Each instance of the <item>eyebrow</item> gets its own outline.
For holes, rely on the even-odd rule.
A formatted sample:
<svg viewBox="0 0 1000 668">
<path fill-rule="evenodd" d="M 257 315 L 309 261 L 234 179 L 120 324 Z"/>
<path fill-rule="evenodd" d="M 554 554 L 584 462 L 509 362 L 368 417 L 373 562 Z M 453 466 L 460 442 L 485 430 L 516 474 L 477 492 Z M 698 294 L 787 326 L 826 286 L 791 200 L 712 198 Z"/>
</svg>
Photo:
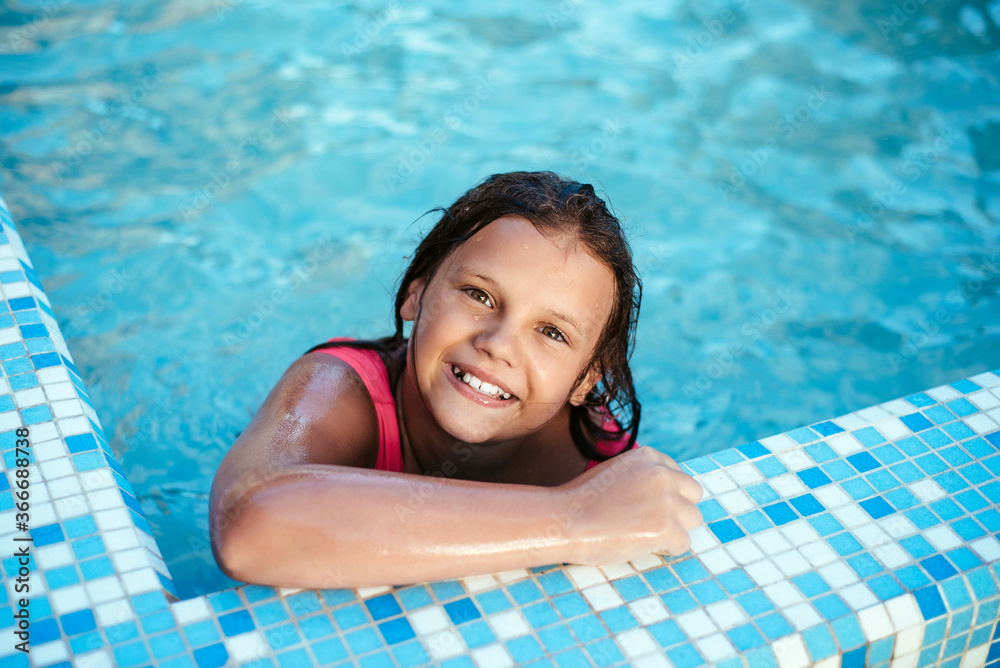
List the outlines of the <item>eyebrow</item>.
<svg viewBox="0 0 1000 668">
<path fill-rule="evenodd" d="M 554 310 L 550 309 L 547 314 L 565 322 L 577 331 L 582 336 L 586 336 L 586 330 L 582 328 L 578 321 L 570 316 Z M 496 281 L 489 277 L 472 270 L 460 267 L 459 271 L 461 275 L 479 279 L 495 288 L 500 287 Z"/>
</svg>

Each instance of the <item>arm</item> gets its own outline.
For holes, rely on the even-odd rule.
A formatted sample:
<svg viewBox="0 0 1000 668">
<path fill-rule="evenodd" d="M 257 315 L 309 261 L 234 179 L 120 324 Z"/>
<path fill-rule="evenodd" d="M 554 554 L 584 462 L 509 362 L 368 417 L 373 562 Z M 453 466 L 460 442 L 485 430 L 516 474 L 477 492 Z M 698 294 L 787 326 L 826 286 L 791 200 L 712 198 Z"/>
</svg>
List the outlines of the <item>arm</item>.
<svg viewBox="0 0 1000 668">
<path fill-rule="evenodd" d="M 587 472 L 572 482 L 556 488 L 475 482 L 369 470 L 373 463 L 374 409 L 362 385 L 360 394 L 338 359 L 295 362 L 221 464 L 212 489 L 212 543 L 220 568 L 236 579 L 281 586 L 320 588 L 394 584 L 465 576 L 561 562 L 596 563 L 619 561 L 662 548 L 681 553 L 688 546 L 686 530 L 701 521 L 690 497 L 701 489 L 666 457 L 646 447 L 626 453 Z M 334 371 L 340 380 L 324 384 L 317 379 Z M 330 415 L 330 404 L 336 405 L 336 424 L 317 416 Z"/>
</svg>

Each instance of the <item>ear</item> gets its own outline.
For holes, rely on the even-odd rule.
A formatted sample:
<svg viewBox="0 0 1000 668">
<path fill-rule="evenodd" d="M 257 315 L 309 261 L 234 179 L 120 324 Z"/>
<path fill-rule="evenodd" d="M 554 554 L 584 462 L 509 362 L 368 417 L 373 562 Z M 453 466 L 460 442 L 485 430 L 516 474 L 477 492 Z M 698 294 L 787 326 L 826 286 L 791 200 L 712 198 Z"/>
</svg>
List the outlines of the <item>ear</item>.
<svg viewBox="0 0 1000 668">
<path fill-rule="evenodd" d="M 414 321 L 419 311 L 420 297 L 427 280 L 423 276 L 412 281 L 407 289 L 407 294 L 404 302 L 401 307 L 400 312 L 401 318 L 405 321 Z"/>
<path fill-rule="evenodd" d="M 591 365 L 585 377 L 575 389 L 570 396 L 569 403 L 574 406 L 578 406 L 583 404 L 587 395 L 600 380 L 600 376 L 595 365 Z"/>
</svg>

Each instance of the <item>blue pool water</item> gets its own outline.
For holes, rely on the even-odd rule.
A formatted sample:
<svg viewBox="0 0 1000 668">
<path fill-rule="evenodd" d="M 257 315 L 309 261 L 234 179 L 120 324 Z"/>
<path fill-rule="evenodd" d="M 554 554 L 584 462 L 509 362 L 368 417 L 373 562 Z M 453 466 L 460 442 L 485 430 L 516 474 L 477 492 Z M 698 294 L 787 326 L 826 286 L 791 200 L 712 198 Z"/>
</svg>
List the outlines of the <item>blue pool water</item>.
<svg viewBox="0 0 1000 668">
<path fill-rule="evenodd" d="M 8 4 L 1 14 L 0 182 L 113 447 L 124 465 L 183 597 L 216 590 L 229 583 L 213 563 L 207 540 L 207 495 L 215 467 L 285 368 L 306 348 L 333 335 L 377 336 L 389 331 L 392 290 L 409 252 L 433 220 L 418 215 L 453 199 L 490 172 L 548 168 L 597 185 L 626 220 L 646 287 L 633 367 L 645 412 L 640 440 L 685 460 L 1000 366 L 1000 81 L 1000 3 L 817 3 L 743 0 L 703 3 L 520 3 L 493 8 L 456 3 L 277 3 L 235 0 L 112 3 L 48 0 Z"/>
</svg>

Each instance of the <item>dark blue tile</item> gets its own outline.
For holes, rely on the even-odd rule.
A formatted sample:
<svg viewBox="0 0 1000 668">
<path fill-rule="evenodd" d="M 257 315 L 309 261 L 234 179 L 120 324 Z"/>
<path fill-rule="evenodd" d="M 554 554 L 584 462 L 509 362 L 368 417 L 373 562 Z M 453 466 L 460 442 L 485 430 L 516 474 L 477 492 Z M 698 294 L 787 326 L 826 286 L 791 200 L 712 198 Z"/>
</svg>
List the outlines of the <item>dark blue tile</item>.
<svg viewBox="0 0 1000 668">
<path fill-rule="evenodd" d="M 765 506 L 763 510 L 775 525 L 782 525 L 794 520 L 798 517 L 788 504 L 784 502 L 780 502 L 769 506 Z"/>
<path fill-rule="evenodd" d="M 770 451 L 758 442 L 754 441 L 737 447 L 737 449 L 749 459 L 753 459 L 770 454 Z"/>
<path fill-rule="evenodd" d="M 819 433 L 823 436 L 829 436 L 844 431 L 842 428 L 830 421 L 826 421 L 812 426 L 813 430 Z"/>
<path fill-rule="evenodd" d="M 451 602 L 444 605 L 445 610 L 451 619 L 453 624 L 457 625 L 467 621 L 480 618 L 481 614 L 471 599 L 466 598 L 460 600 Z"/>
<path fill-rule="evenodd" d="M 875 497 L 873 498 L 860 501 L 862 508 L 874 519 L 879 519 L 897 511 L 881 497 Z"/>
<path fill-rule="evenodd" d="M 809 493 L 788 500 L 802 516 L 807 516 L 822 512 L 826 509 L 824 506 Z"/>
<path fill-rule="evenodd" d="M 228 637 L 234 636 L 245 632 L 254 630 L 255 625 L 248 611 L 244 610 L 241 610 L 220 616 L 218 620 L 224 634 Z"/>
<path fill-rule="evenodd" d="M 802 481 L 802 482 L 812 489 L 828 484 L 831 482 L 830 478 L 818 467 L 814 467 L 809 469 L 804 470 L 796 473 Z"/>
<path fill-rule="evenodd" d="M 933 426 L 931 422 L 920 413 L 914 413 L 914 414 L 903 416 L 899 419 L 913 432 L 918 432 Z"/>
<path fill-rule="evenodd" d="M 857 470 L 862 473 L 872 470 L 880 466 L 879 462 L 870 454 L 867 452 L 861 452 L 847 457 L 848 462 Z"/>
<path fill-rule="evenodd" d="M 725 543 L 742 537 L 746 535 L 732 519 L 727 519 L 707 524 L 719 540 Z"/>
<path fill-rule="evenodd" d="M 410 624 L 403 616 L 402 617 L 378 624 L 379 628 L 386 643 L 390 645 L 399 643 L 415 637 L 415 633 Z"/>
<path fill-rule="evenodd" d="M 920 563 L 932 578 L 938 581 L 944 580 L 958 574 L 955 568 L 943 555 L 935 555 L 921 561 Z"/>
<path fill-rule="evenodd" d="M 937 586 L 932 585 L 912 592 L 917 601 L 918 605 L 925 620 L 929 620 L 946 613 L 946 608 L 943 601 Z"/>
<path fill-rule="evenodd" d="M 372 618 L 376 621 L 402 613 L 402 608 L 392 594 L 386 594 L 366 600 L 365 603 Z"/>
</svg>

